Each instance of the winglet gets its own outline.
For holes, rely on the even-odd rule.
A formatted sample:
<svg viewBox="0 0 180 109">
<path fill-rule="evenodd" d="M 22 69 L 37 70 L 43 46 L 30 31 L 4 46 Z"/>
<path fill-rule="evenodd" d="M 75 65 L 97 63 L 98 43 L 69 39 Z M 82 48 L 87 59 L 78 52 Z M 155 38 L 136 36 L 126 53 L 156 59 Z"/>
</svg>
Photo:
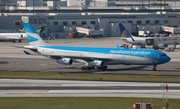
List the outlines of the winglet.
<svg viewBox="0 0 180 109">
<path fill-rule="evenodd" d="M 116 43 L 115 48 L 120 48 L 118 44 L 117 45 Z"/>
<path fill-rule="evenodd" d="M 119 25 L 120 33 L 123 39 L 124 38 L 131 38 L 134 42 L 135 40 L 133 38 L 125 28 L 122 24 L 122 23 L 117 24 Z"/>
</svg>

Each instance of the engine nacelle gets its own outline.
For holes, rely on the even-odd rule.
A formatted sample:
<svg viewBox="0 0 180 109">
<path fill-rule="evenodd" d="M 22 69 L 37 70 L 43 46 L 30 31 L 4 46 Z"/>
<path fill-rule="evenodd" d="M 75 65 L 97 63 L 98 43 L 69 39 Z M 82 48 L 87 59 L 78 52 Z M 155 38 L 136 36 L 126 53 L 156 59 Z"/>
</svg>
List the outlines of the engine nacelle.
<svg viewBox="0 0 180 109">
<path fill-rule="evenodd" d="M 104 63 L 101 61 L 94 60 L 96 61 L 91 61 L 87 63 L 91 66 L 97 67 L 101 67 L 104 66 Z"/>
<path fill-rule="evenodd" d="M 57 63 L 67 65 L 71 65 L 73 62 L 74 61 L 70 58 L 61 58 L 63 59 L 59 59 L 58 58 Z"/>
</svg>

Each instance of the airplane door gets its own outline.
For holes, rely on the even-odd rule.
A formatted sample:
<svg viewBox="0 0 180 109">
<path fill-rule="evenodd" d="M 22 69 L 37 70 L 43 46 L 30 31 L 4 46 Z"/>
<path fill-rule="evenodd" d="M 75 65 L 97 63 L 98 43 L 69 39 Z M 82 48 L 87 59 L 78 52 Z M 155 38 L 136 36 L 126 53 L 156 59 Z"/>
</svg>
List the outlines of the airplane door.
<svg viewBox="0 0 180 109">
<path fill-rule="evenodd" d="M 153 53 L 152 54 L 152 58 L 156 59 L 154 58 L 160 58 L 158 57 L 157 57 L 155 52 Z"/>
<path fill-rule="evenodd" d="M 155 58 L 155 53 L 151 54 L 153 55 L 152 58 Z"/>
</svg>

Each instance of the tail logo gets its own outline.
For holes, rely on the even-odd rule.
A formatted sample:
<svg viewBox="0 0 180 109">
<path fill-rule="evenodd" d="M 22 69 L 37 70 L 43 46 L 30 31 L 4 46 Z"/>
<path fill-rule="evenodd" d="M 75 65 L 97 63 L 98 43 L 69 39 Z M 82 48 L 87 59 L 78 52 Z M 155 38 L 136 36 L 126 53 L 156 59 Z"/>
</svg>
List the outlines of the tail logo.
<svg viewBox="0 0 180 109">
<path fill-rule="evenodd" d="M 133 38 L 125 28 L 121 23 L 119 23 L 119 27 L 121 34 L 123 38 L 131 38 L 134 42 L 135 40 Z"/>
<path fill-rule="evenodd" d="M 126 38 L 130 37 L 130 36 L 127 30 L 124 30 L 122 33 L 122 37 Z"/>
<path fill-rule="evenodd" d="M 37 30 L 38 35 L 41 37 L 42 35 L 43 30 L 44 32 L 45 27 L 44 26 L 40 26 Z"/>
<path fill-rule="evenodd" d="M 135 41 L 132 36 L 131 36 L 127 30 L 124 30 L 123 34 L 122 32 L 122 37 L 125 38 L 130 38 L 134 41 Z"/>
</svg>

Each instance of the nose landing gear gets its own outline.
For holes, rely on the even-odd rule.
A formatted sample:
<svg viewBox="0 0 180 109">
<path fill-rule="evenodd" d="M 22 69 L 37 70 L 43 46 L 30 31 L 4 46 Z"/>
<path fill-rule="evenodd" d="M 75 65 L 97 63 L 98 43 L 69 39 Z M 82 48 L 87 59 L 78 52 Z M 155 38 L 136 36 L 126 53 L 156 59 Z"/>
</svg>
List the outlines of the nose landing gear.
<svg viewBox="0 0 180 109">
<path fill-rule="evenodd" d="M 88 70 L 95 69 L 95 67 L 93 66 L 83 66 L 82 65 L 81 70 Z M 103 66 L 101 67 L 97 67 L 97 69 L 106 70 L 107 68 L 107 66 Z"/>
<path fill-rule="evenodd" d="M 85 67 L 81 67 L 81 70 L 90 70 L 94 68 L 87 66 L 86 66 Z"/>
<path fill-rule="evenodd" d="M 153 65 L 153 67 L 152 71 L 156 71 L 156 69 L 157 65 Z"/>
<path fill-rule="evenodd" d="M 101 67 L 97 67 L 97 69 L 106 70 L 107 68 L 107 66 L 103 66 Z"/>
</svg>

